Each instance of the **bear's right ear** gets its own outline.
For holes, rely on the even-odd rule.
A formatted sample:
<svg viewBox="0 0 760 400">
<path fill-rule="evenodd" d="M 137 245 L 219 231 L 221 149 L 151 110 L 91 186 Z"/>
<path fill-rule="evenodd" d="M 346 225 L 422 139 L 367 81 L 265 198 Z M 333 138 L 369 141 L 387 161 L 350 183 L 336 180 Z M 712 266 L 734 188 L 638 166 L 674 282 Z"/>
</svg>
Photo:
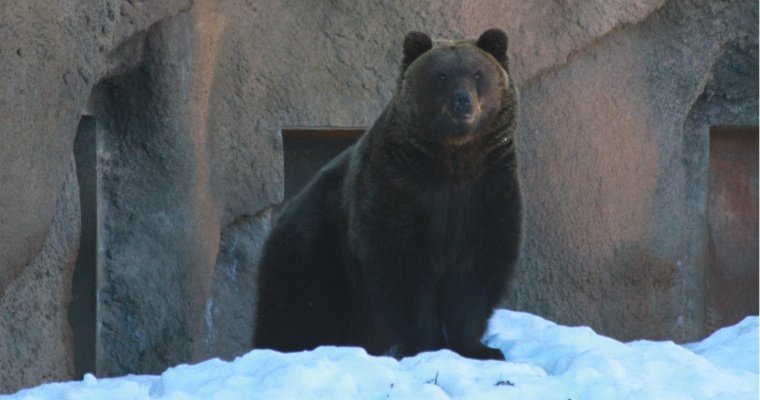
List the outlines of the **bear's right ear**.
<svg viewBox="0 0 760 400">
<path fill-rule="evenodd" d="M 420 32 L 412 31 L 407 34 L 404 40 L 403 48 L 404 50 L 403 69 L 404 69 L 417 58 L 424 53 L 432 48 L 433 44 L 431 38 L 427 35 Z"/>
</svg>

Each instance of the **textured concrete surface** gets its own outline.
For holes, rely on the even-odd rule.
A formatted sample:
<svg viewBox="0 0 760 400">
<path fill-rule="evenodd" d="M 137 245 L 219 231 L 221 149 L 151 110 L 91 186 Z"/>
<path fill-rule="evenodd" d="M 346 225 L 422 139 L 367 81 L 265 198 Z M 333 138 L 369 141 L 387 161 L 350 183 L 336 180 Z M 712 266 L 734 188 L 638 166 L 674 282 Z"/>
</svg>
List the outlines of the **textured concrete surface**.
<svg viewBox="0 0 760 400">
<path fill-rule="evenodd" d="M 63 170 L 64 175 L 61 190 L 54 203 L 54 216 L 40 251 L 7 287 L 0 301 L 0 393 L 35 385 L 42 381 L 69 380 L 74 372 L 72 334 L 68 324 L 67 306 L 70 299 L 70 284 L 77 254 L 76 249 L 79 233 L 77 185 L 74 161 L 71 157 Z"/>
<path fill-rule="evenodd" d="M 53 4 L 44 1 L 4 2 L 0 5 L 0 99 L 0 116 L 3 128 L 0 155 L 3 165 L 0 179 L 3 189 L 0 193 L 0 277 L 0 293 L 40 250 L 52 220 L 56 196 L 61 187 L 64 171 L 69 159 L 80 110 L 84 107 L 93 84 L 109 71 L 107 53 L 120 44 L 123 39 L 143 30 L 157 19 L 166 17 L 189 2 L 169 1 L 139 3 L 112 1 L 99 2 L 70 0 Z"/>
<path fill-rule="evenodd" d="M 564 67 L 536 78 L 524 88 L 519 146 L 524 175 L 527 239 L 520 272 L 508 304 L 536 312 L 563 323 L 589 325 L 603 333 L 624 339 L 648 338 L 690 341 L 706 335 L 704 303 L 706 178 L 708 127 L 713 124 L 757 124 L 757 48 L 756 5 L 751 2 L 728 3 L 683 1 L 670 1 L 638 24 L 611 33 L 584 52 L 574 55 Z M 732 114 L 717 114 L 714 118 L 695 110 L 710 79 L 744 82 L 742 106 Z M 719 76 L 710 72 L 732 43 L 745 43 L 740 57 L 754 67 Z M 689 122 L 691 113 L 699 113 L 699 129 Z M 707 99 L 709 109 L 720 100 Z"/>
<path fill-rule="evenodd" d="M 692 340 L 707 333 L 703 287 L 708 262 L 706 220 L 709 127 L 718 124 L 757 125 L 757 3 L 752 1 L 658 0 L 592 2 L 553 0 L 530 2 L 481 0 L 452 4 L 447 2 L 251 1 L 194 1 L 68 0 L 54 4 L 33 0 L 0 3 L 0 218 L 0 350 L 0 392 L 72 375 L 72 335 L 66 314 L 79 238 L 79 203 L 71 167 L 74 138 L 83 108 L 97 120 L 99 214 L 97 370 L 101 375 L 157 372 L 172 364 L 220 355 L 229 358 L 248 349 L 253 320 L 254 280 L 258 252 L 283 191 L 282 127 L 367 127 L 388 101 L 396 79 L 403 35 L 416 29 L 441 37 L 474 36 L 495 25 L 509 33 L 512 70 L 523 93 L 519 147 L 527 210 L 525 251 L 507 306 L 534 312 L 564 323 L 589 325 L 603 333 L 625 339 L 642 337 Z M 35 267 L 57 271 L 44 287 L 35 276 Z M 47 358 L 22 350 L 44 339 Z M 24 374 L 8 366 L 29 366 Z"/>
<path fill-rule="evenodd" d="M 72 149 L 80 116 L 93 86 L 98 80 L 121 67 L 121 60 L 111 60 L 109 53 L 121 44 L 122 38 L 133 36 L 157 20 L 171 15 L 189 3 L 153 2 L 149 3 L 72 1 L 56 2 L 0 2 L 0 88 L 0 227 L 0 361 L 0 393 L 46 381 L 72 378 L 73 373 L 72 334 L 69 324 L 68 305 L 71 298 L 72 276 L 78 251 L 79 225 L 79 201 Z"/>
</svg>

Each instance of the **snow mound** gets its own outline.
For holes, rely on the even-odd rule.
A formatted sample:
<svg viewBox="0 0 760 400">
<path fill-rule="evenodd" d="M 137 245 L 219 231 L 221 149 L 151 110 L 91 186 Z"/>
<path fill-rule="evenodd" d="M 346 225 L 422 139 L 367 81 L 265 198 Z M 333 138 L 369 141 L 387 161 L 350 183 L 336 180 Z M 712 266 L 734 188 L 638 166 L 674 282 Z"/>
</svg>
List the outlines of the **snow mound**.
<svg viewBox="0 0 760 400">
<path fill-rule="evenodd" d="M 194 365 L 181 365 L 167 370 L 159 376 L 129 376 L 118 378 L 98 379 L 88 373 L 82 381 L 47 384 L 0 398 L 7 400 L 37 400 L 68 399 L 85 400 L 116 399 L 133 400 L 154 399 L 177 400 L 206 399 L 490 399 L 601 399 L 758 399 L 758 317 L 748 317 L 737 325 L 722 329 L 700 342 L 682 346 L 669 342 L 639 341 L 624 343 L 599 335 L 588 327 L 564 327 L 527 313 L 498 310 L 491 320 L 485 340 L 490 346 L 501 349 L 509 362 L 468 360 L 446 350 L 422 354 L 399 361 L 386 357 L 374 357 L 357 348 L 321 347 L 313 351 L 287 354 L 264 350 L 255 350 L 230 362 L 215 359 Z"/>
</svg>

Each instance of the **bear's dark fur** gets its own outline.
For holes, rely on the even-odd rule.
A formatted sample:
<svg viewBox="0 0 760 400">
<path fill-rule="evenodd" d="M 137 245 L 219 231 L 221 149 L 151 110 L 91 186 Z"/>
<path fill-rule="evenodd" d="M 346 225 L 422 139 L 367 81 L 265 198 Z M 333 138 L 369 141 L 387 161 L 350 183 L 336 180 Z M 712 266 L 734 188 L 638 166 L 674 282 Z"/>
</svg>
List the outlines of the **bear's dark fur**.
<svg viewBox="0 0 760 400">
<path fill-rule="evenodd" d="M 469 358 L 503 359 L 501 352 L 480 343 L 490 314 L 501 298 L 519 251 L 521 236 L 521 200 L 517 177 L 514 133 L 517 115 L 517 92 L 508 74 L 506 34 L 491 28 L 476 41 L 432 41 L 427 35 L 414 31 L 405 37 L 401 76 L 390 104 L 358 142 L 324 167 L 282 213 L 265 246 L 260 267 L 255 347 L 289 351 L 310 349 L 320 345 L 357 345 L 372 353 L 402 357 L 423 351 L 447 348 Z"/>
</svg>

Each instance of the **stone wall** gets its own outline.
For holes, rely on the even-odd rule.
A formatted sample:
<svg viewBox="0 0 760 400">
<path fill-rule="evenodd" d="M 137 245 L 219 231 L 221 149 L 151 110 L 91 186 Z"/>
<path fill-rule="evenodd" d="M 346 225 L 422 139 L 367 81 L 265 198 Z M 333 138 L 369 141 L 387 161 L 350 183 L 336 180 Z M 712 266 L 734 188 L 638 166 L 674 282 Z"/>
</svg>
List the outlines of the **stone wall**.
<svg viewBox="0 0 760 400">
<path fill-rule="evenodd" d="M 752 1 L 654 0 L 593 2 L 552 0 L 536 1 L 399 2 L 200 0 L 193 1 L 69 0 L 54 3 L 32 0 L 0 3 L 0 393 L 47 381 L 72 378 L 94 369 L 100 375 L 158 372 L 173 364 L 241 354 L 250 347 L 256 259 L 275 206 L 283 197 L 282 127 L 352 127 L 369 125 L 389 100 L 396 78 L 404 33 L 413 29 L 444 37 L 475 36 L 494 25 L 508 31 L 513 73 L 522 92 L 519 153 L 527 213 L 525 250 L 506 307 L 527 310 L 567 324 L 584 324 L 613 337 L 692 340 L 705 335 L 706 207 L 709 126 L 720 124 L 757 125 L 757 3 Z M 81 215 L 77 177 L 74 144 L 82 114 L 95 118 L 96 187 L 81 191 L 95 193 L 97 222 L 93 228 Z M 94 335 L 86 334 L 87 306 L 71 301 L 89 295 L 71 281 L 82 274 L 77 254 L 89 246 L 96 249 L 97 307 Z M 95 228 L 97 243 L 80 243 L 80 233 Z M 92 349 L 93 358 L 82 357 L 83 349 Z"/>
<path fill-rule="evenodd" d="M 523 108 L 519 144 L 527 208 L 527 239 L 521 269 L 509 302 L 567 324 L 587 324 L 604 333 L 623 339 L 647 338 L 692 341 L 705 335 L 704 284 L 706 266 L 706 207 L 709 126 L 719 124 L 757 125 L 757 5 L 750 2 L 731 3 L 670 1 L 635 24 L 613 30 L 586 49 L 571 56 L 563 66 L 531 79 L 522 89 Z M 734 87 L 732 112 L 723 112 L 724 97 L 709 95 L 713 81 Z M 730 56 L 738 67 L 731 72 L 714 67 Z"/>
</svg>

